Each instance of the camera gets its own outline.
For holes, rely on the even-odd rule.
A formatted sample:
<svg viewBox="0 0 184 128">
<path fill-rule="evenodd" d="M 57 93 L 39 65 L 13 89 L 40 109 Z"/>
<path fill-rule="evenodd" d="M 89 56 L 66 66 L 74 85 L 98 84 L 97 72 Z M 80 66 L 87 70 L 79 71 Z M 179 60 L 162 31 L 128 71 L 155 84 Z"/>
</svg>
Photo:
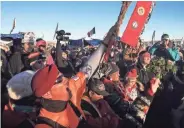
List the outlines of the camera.
<svg viewBox="0 0 184 128">
<path fill-rule="evenodd" d="M 46 55 L 44 54 L 40 54 L 39 59 L 40 60 L 41 59 L 42 60 L 46 60 Z"/>
<path fill-rule="evenodd" d="M 56 31 L 57 36 L 56 37 L 57 40 L 60 41 L 68 41 L 69 39 L 69 37 L 68 36 L 72 34 L 68 32 L 66 34 L 64 30 L 58 30 L 60 31 Z"/>
</svg>

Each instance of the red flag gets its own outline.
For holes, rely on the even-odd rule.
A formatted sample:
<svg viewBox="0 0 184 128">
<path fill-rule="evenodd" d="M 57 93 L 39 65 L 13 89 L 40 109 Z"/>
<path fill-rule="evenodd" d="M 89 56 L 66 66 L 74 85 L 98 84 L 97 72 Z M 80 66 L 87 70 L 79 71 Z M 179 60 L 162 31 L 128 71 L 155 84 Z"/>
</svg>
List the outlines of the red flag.
<svg viewBox="0 0 184 128">
<path fill-rule="evenodd" d="M 122 42 L 127 44 L 133 47 L 135 47 L 137 44 L 142 31 L 145 25 L 145 23 L 146 23 L 152 7 L 152 1 L 138 1 L 134 10 L 130 19 L 121 39 Z"/>
</svg>

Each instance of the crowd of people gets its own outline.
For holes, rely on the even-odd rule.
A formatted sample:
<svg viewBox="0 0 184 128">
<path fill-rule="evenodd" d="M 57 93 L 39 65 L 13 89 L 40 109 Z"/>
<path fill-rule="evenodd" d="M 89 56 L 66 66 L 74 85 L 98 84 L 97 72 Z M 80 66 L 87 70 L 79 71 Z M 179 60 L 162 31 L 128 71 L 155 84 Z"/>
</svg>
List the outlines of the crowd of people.
<svg viewBox="0 0 184 128">
<path fill-rule="evenodd" d="M 66 46 L 62 46 L 58 40 L 55 48 L 47 49 L 47 42 L 40 38 L 35 41 L 31 38 L 24 37 L 23 39 L 11 39 L 14 44 L 10 47 L 6 45 L 0 45 L 1 51 L 1 117 L 3 128 L 184 128 L 184 62 L 183 58 L 184 52 L 184 48 L 180 46 L 176 46 L 170 39 L 168 34 L 161 35 L 161 41 L 157 42 L 151 47 L 144 48 L 140 39 L 135 48 L 129 46 L 120 41 L 115 42 L 107 63 L 103 61 L 103 57 L 106 51 L 109 42 L 104 41 L 96 48 L 92 47 L 82 48 L 79 50 L 68 50 Z M 163 68 L 160 68 L 160 60 L 164 60 Z M 11 38 L 2 38 L 1 41 L 7 41 Z M 157 67 L 154 71 L 151 66 Z M 154 60 L 157 60 L 155 65 L 153 65 Z M 172 70 L 174 66 L 177 70 Z"/>
</svg>

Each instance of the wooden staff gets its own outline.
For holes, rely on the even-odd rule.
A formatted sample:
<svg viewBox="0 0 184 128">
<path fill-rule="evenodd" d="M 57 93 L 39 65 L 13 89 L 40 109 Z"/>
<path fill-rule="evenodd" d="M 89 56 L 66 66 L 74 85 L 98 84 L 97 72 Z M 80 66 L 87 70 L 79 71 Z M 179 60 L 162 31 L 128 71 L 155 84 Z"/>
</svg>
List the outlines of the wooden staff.
<svg viewBox="0 0 184 128">
<path fill-rule="evenodd" d="M 108 60 L 112 47 L 116 41 L 116 37 L 117 37 L 119 33 L 120 27 L 124 18 L 129 6 L 131 3 L 131 1 L 125 1 L 123 2 L 122 3 L 121 10 L 119 15 L 117 21 L 114 26 L 114 28 L 115 26 L 114 31 L 110 32 L 112 30 L 109 30 L 109 32 L 105 38 L 104 41 L 105 43 L 105 41 L 109 42 L 110 40 L 110 44 L 109 44 L 106 52 L 104 57 L 104 61 L 107 62 L 108 62 Z M 111 35 L 110 38 L 108 35 Z M 113 29 L 112 27 L 111 29 Z M 115 34 L 112 34 L 113 33 Z"/>
</svg>

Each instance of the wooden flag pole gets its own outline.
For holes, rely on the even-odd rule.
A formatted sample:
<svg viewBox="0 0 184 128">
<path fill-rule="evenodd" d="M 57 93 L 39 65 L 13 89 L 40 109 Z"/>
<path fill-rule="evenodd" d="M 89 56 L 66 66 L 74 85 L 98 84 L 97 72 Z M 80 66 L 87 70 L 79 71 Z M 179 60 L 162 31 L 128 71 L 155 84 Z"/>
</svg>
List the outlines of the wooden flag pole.
<svg viewBox="0 0 184 128">
<path fill-rule="evenodd" d="M 104 42 L 111 42 L 107 44 L 109 44 L 106 52 L 104 57 L 104 61 L 107 62 L 108 62 L 108 60 L 112 47 L 116 41 L 116 37 L 118 36 L 120 29 L 120 27 L 127 11 L 129 6 L 131 3 L 131 1 L 123 1 L 122 4 L 119 16 L 118 17 L 117 21 L 114 26 L 116 28 L 112 28 L 111 28 L 104 39 Z M 113 31 L 112 29 L 113 29 L 115 30 Z"/>
<path fill-rule="evenodd" d="M 124 18 L 129 6 L 130 6 L 131 2 L 132 1 L 123 1 L 122 4 L 120 14 L 119 14 L 117 22 L 116 21 L 117 27 L 116 36 L 118 36 L 120 29 L 121 24 L 122 25 Z"/>
</svg>

